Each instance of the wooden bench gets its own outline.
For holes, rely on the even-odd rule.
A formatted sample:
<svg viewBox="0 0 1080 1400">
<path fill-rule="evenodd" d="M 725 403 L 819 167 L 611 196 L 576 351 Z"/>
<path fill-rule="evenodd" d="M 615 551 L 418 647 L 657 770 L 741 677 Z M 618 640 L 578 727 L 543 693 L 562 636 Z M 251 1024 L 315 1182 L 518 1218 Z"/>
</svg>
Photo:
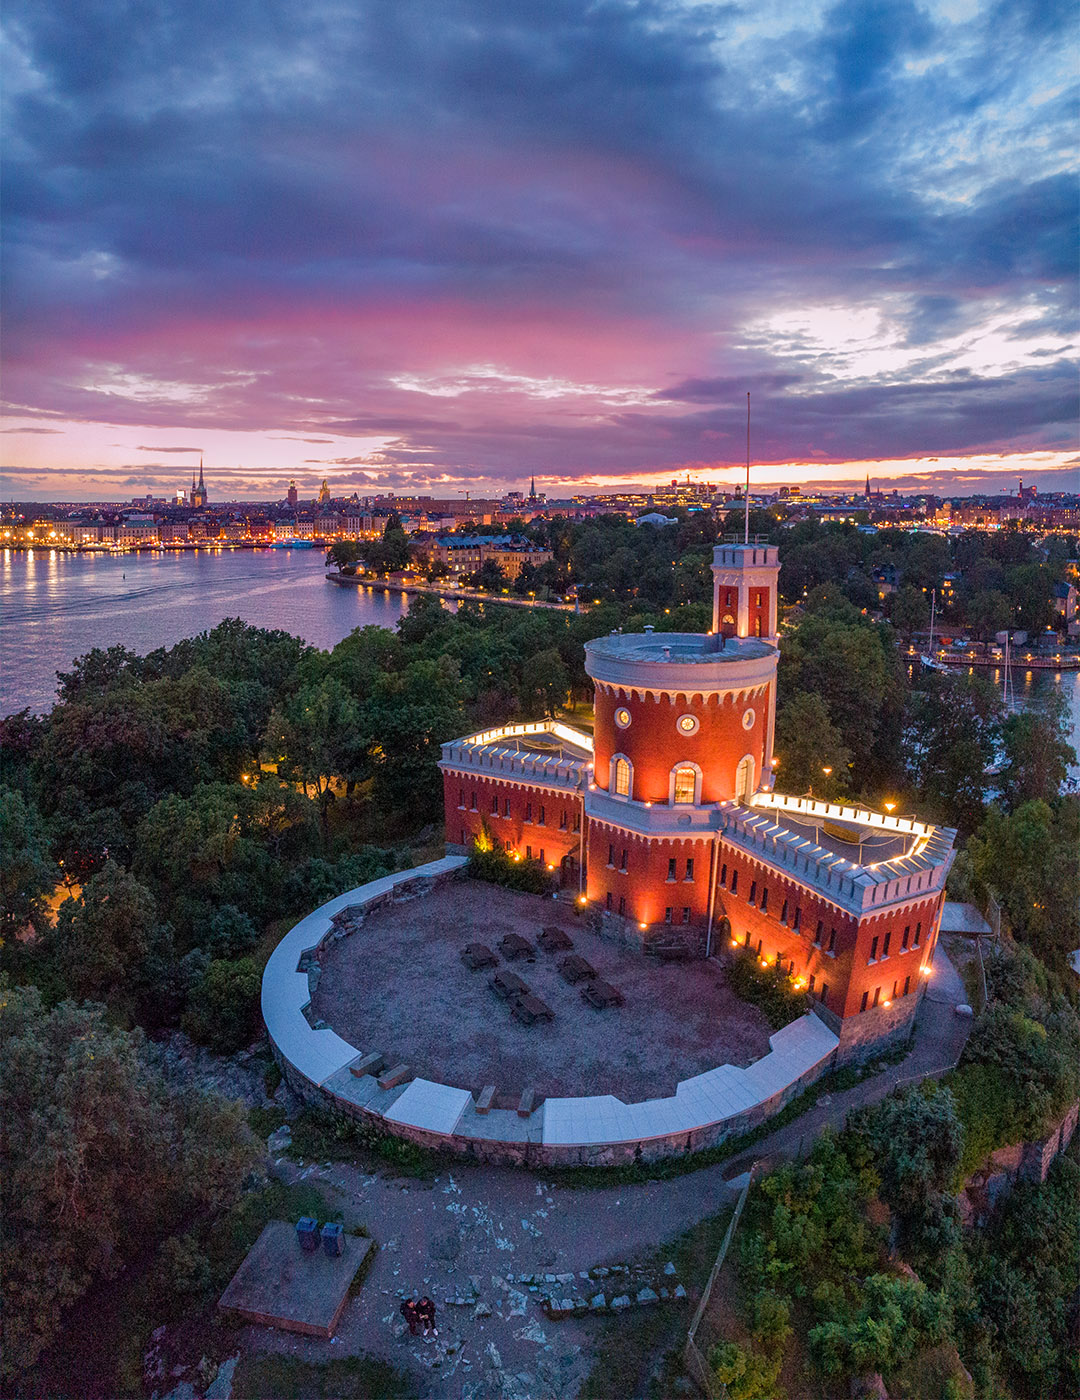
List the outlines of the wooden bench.
<svg viewBox="0 0 1080 1400">
<path fill-rule="evenodd" d="M 411 1067 L 407 1064 L 401 1063 L 388 1070 L 378 1078 L 377 1083 L 380 1090 L 386 1090 L 396 1087 L 411 1078 Z"/>
<path fill-rule="evenodd" d="M 554 1020 L 554 1014 L 549 1007 L 537 997 L 529 993 L 513 999 L 511 1010 L 511 1014 L 526 1026 L 530 1026 L 539 1021 L 550 1021 Z"/>
<path fill-rule="evenodd" d="M 566 932 L 557 926 L 545 926 L 539 936 L 538 941 L 539 945 L 545 952 L 552 953 L 567 951 L 573 948 L 573 942 Z"/>
<path fill-rule="evenodd" d="M 558 967 L 560 973 L 567 982 L 573 985 L 581 981 L 596 977 L 596 971 L 584 958 L 576 954 L 572 954 L 559 962 Z"/>
<path fill-rule="evenodd" d="M 530 989 L 526 983 L 515 974 L 507 970 L 502 970 L 489 980 L 489 986 L 502 1000 L 510 1000 L 530 993 Z"/>
<path fill-rule="evenodd" d="M 536 951 L 534 945 L 524 938 L 517 934 L 512 933 L 504 936 L 499 944 L 500 950 L 508 961 L 524 960 L 535 961 Z"/>
<path fill-rule="evenodd" d="M 519 1117 L 526 1118 L 530 1116 L 534 1109 L 536 1098 L 536 1094 L 535 1090 L 531 1088 L 527 1088 L 523 1092 L 520 1098 L 517 1109 L 517 1113 Z"/>
<path fill-rule="evenodd" d="M 496 1091 L 495 1085 L 486 1085 L 477 1098 L 475 1106 L 477 1114 L 486 1115 L 491 1110 Z"/>
<path fill-rule="evenodd" d="M 584 1000 L 598 1009 L 605 1009 L 612 1006 L 621 1006 L 624 1002 L 624 996 L 615 987 L 600 979 L 596 979 L 583 989 L 581 994 Z"/>
<path fill-rule="evenodd" d="M 478 943 L 470 943 L 463 948 L 460 955 L 462 962 L 471 970 L 477 970 L 498 965 L 498 957 L 488 946 Z"/>
<path fill-rule="evenodd" d="M 690 947 L 682 943 L 671 943 L 658 942 L 647 944 L 644 950 L 647 956 L 654 957 L 664 962 L 685 961 L 694 959 L 696 955 Z"/>
<path fill-rule="evenodd" d="M 377 1051 L 365 1056 L 356 1063 L 350 1067 L 350 1072 L 357 1077 L 363 1077 L 367 1075 L 375 1075 L 382 1069 L 385 1063 L 385 1056 Z"/>
</svg>

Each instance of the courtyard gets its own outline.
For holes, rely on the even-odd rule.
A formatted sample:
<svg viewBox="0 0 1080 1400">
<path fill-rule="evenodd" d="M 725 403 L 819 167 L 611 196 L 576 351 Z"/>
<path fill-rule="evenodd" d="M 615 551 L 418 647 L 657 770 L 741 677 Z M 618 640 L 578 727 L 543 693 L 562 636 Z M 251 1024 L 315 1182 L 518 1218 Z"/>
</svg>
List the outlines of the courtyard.
<svg viewBox="0 0 1080 1400">
<path fill-rule="evenodd" d="M 549 1097 L 610 1094 L 628 1103 L 672 1095 L 679 1081 L 726 1063 L 744 1067 L 769 1052 L 769 1028 L 761 1012 L 734 996 L 719 965 L 713 962 L 661 963 L 591 934 L 570 904 L 464 879 L 419 898 L 372 913 L 358 932 L 327 947 L 321 958 L 321 975 L 312 1000 L 311 1018 L 322 1020 L 363 1053 L 380 1051 L 388 1065 L 407 1063 L 413 1075 L 479 1092 L 488 1084 L 497 1087 L 493 1108 L 514 1108 L 524 1090 L 533 1089 L 538 1100 Z M 508 962 L 499 954 L 498 967 L 470 972 L 459 958 L 465 944 L 480 942 L 497 953 L 501 938 L 514 932 L 536 945 L 542 927 L 559 925 L 573 941 L 573 949 L 624 996 L 624 1005 L 599 1011 L 584 1003 L 580 986 L 569 986 L 557 968 L 563 956 L 537 950 L 535 962 Z M 497 971 L 514 971 L 554 1013 L 552 1021 L 523 1026 L 488 985 Z"/>
</svg>

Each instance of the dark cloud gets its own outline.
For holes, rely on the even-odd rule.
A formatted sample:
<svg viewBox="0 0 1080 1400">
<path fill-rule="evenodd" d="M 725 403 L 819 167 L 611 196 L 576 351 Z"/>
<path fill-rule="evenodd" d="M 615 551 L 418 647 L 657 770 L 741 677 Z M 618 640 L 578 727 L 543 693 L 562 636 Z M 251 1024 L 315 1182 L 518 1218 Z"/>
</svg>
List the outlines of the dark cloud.
<svg viewBox="0 0 1080 1400">
<path fill-rule="evenodd" d="M 762 451 L 776 461 L 1058 446 L 1070 437 L 1070 370 L 1058 363 L 1075 328 L 1076 206 L 1065 41 L 1076 20 L 1065 0 L 1005 0 L 959 21 L 909 0 L 841 0 L 819 15 L 793 3 L 761 25 L 753 7 L 610 0 L 370 0 L 362 6 L 280 0 L 166 0 L 147 8 L 126 0 L 10 0 L 7 10 L 6 311 L 9 392 L 29 409 L 171 434 L 226 428 L 309 445 L 330 445 L 324 434 L 391 437 L 387 458 L 458 475 L 480 470 L 509 481 L 535 470 L 623 471 L 738 458 L 745 390 L 752 391 Z M 766 328 L 788 308 L 879 308 L 895 343 L 922 357 L 903 371 L 842 370 L 811 337 L 783 339 Z M 977 343 L 1004 324 L 1017 352 L 958 379 L 956 339 Z M 542 380 L 642 386 L 640 407 L 528 389 Z M 424 385 L 479 362 L 506 372 L 462 388 Z M 200 449 L 138 447 L 140 453 L 193 453 Z"/>
<path fill-rule="evenodd" d="M 0 433 L 9 434 L 53 435 L 62 434 L 64 430 L 51 428 L 35 427 L 15 427 L 11 428 L 0 429 Z"/>
<path fill-rule="evenodd" d="M 203 449 L 199 447 L 175 446 L 164 447 L 158 446 L 137 446 L 136 451 L 172 454 L 173 453 L 187 454 L 202 453 Z"/>
</svg>

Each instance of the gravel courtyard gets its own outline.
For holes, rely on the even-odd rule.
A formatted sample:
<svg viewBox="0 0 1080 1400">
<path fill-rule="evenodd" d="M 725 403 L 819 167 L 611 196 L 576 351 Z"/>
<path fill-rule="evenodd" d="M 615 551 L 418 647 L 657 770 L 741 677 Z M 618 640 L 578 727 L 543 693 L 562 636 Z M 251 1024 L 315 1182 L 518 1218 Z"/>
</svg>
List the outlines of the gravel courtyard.
<svg viewBox="0 0 1080 1400">
<path fill-rule="evenodd" d="M 381 1051 L 389 1064 L 407 1062 L 417 1075 L 479 1092 L 488 1083 L 498 1087 L 497 1107 L 514 1107 L 523 1089 L 532 1087 L 539 1097 L 611 1094 L 629 1103 L 673 1094 L 678 1081 L 725 1063 L 747 1065 L 768 1052 L 768 1026 L 760 1012 L 733 996 L 718 965 L 701 962 L 665 965 L 602 940 L 587 931 L 568 904 L 463 879 L 428 896 L 378 911 L 353 935 L 327 948 L 311 1011 L 363 1052 Z M 471 973 L 459 959 L 464 944 L 481 941 L 496 951 L 502 936 L 513 931 L 534 942 L 548 923 L 560 925 L 573 939 L 574 949 L 625 996 L 625 1006 L 597 1012 L 583 1001 L 580 988 L 566 984 L 556 968 L 561 956 L 538 952 L 535 963 L 506 963 L 554 1013 L 554 1022 L 522 1027 L 488 985 L 495 968 Z"/>
</svg>

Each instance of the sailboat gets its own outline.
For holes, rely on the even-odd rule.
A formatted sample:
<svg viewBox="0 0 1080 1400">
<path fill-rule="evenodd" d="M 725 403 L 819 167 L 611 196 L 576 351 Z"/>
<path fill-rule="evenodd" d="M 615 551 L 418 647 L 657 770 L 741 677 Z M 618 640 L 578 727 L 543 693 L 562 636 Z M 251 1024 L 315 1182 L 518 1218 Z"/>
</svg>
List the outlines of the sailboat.
<svg viewBox="0 0 1080 1400">
<path fill-rule="evenodd" d="M 934 625 L 936 609 L 936 589 L 932 594 L 932 602 L 929 643 L 926 653 L 921 653 L 919 657 L 921 665 L 931 670 L 946 672 L 950 669 L 945 664 L 934 659 L 933 654 L 933 645 Z"/>
</svg>

